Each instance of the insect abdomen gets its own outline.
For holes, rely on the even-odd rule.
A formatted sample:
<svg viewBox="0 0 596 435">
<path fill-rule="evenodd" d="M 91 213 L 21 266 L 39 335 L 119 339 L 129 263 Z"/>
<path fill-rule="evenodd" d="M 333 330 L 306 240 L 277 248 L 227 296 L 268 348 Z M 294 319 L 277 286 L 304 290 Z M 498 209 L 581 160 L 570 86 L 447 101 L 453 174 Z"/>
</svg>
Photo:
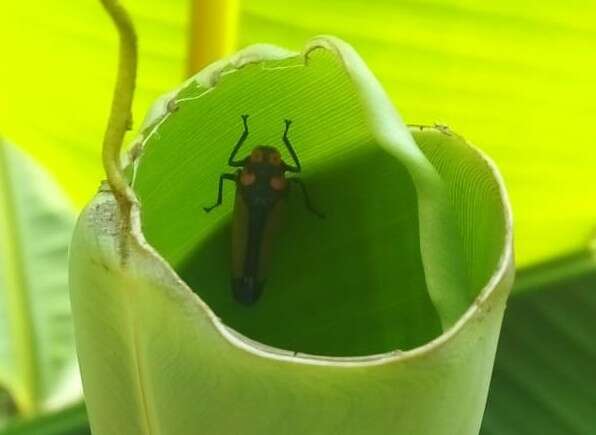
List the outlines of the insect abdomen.
<svg viewBox="0 0 596 435">
<path fill-rule="evenodd" d="M 266 270 L 271 249 L 271 243 L 278 225 L 279 217 L 282 201 L 278 201 L 271 206 L 248 206 L 238 191 L 235 204 L 233 230 L 233 259 L 232 288 L 234 296 L 241 304 L 250 305 L 256 302 L 262 293 L 266 274 Z"/>
</svg>

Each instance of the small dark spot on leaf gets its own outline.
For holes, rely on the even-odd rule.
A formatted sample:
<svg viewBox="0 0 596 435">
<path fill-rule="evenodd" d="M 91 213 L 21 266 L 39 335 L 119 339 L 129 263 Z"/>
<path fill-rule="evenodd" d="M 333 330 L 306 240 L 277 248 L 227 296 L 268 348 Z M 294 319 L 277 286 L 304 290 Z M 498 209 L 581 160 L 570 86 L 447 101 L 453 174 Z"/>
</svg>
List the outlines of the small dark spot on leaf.
<svg viewBox="0 0 596 435">
<path fill-rule="evenodd" d="M 179 105 L 178 105 L 176 100 L 174 99 L 172 99 L 168 102 L 167 107 L 167 111 L 171 113 L 173 113 L 179 110 Z"/>
</svg>

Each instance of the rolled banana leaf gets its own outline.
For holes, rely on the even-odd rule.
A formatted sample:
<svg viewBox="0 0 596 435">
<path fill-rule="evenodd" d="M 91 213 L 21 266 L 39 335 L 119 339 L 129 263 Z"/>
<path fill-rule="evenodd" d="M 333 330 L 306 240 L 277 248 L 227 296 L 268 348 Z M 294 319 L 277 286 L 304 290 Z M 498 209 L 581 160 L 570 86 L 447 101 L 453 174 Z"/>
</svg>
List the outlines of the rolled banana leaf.
<svg viewBox="0 0 596 435">
<path fill-rule="evenodd" d="M 268 45 L 255 45 L 212 65 L 157 102 L 148 115 L 129 156 L 130 190 L 123 209 L 105 183 L 80 216 L 72 243 L 70 273 L 75 332 L 91 428 L 96 435 L 127 434 L 354 434 L 463 435 L 479 433 L 504 309 L 513 278 L 511 213 L 503 182 L 494 165 L 482 153 L 446 127 L 406 126 L 371 72 L 352 47 L 334 37 L 316 37 L 299 54 Z M 292 120 L 291 140 L 304 168 L 300 175 L 313 201 L 327 216 L 322 220 L 308 212 L 298 189 L 288 194 L 280 230 L 272 243 L 266 283 L 260 301 L 249 307 L 236 303 L 231 292 L 233 185 L 224 190 L 222 206 L 207 214 L 203 209 L 215 200 L 220 174 L 234 172 L 225 165 L 242 129 L 242 114 L 249 114 L 249 137 L 238 155 L 247 156 L 256 145 L 276 146 L 289 161 L 282 140 L 284 119 Z"/>
</svg>

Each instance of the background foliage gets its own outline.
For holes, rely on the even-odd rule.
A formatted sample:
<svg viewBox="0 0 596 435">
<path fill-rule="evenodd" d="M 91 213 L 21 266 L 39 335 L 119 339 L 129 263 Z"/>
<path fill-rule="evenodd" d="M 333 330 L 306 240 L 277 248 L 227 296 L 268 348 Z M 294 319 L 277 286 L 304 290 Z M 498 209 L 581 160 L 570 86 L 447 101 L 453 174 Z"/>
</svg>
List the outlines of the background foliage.
<svg viewBox="0 0 596 435">
<path fill-rule="evenodd" d="M 477 0 L 422 0 L 365 2 L 360 0 L 303 1 L 286 4 L 264 0 L 243 1 L 240 13 L 239 46 L 266 41 L 298 50 L 312 34 L 331 33 L 350 41 L 373 69 L 409 123 L 448 123 L 495 159 L 507 182 L 515 214 L 517 259 L 520 267 L 517 291 L 545 291 L 514 300 L 506 322 L 485 429 L 489 433 L 523 433 L 523 420 L 544 421 L 545 433 L 589 433 L 596 428 L 596 417 L 590 416 L 584 405 L 590 385 L 596 384 L 588 372 L 579 379 L 575 367 L 588 367 L 596 358 L 588 338 L 596 329 L 590 317 L 595 284 L 593 239 L 596 220 L 596 184 L 593 180 L 596 157 L 593 140 L 585 131 L 596 111 L 596 60 L 589 54 L 596 41 L 596 3 L 579 0 L 540 3 L 508 1 L 488 3 Z M 2 45 L 0 64 L 0 131 L 24 149 L 59 182 L 77 208 L 83 205 L 92 195 L 101 176 L 99 149 L 111 96 L 116 56 L 116 35 L 95 0 L 36 2 L 1 2 L 0 16 L 6 17 L 0 30 Z M 178 84 L 184 76 L 188 2 L 181 0 L 168 2 L 132 0 L 126 2 L 138 26 L 141 45 L 138 91 L 134 109 L 136 126 L 155 97 Z M 558 348 L 536 359 L 537 351 Z M 530 310 L 534 316 L 515 315 Z M 522 340 L 529 329 L 535 333 Z"/>
<path fill-rule="evenodd" d="M 596 183 L 590 182 L 596 154 L 579 126 L 589 124 L 594 113 L 596 60 L 587 54 L 595 41 L 593 19 L 596 14 L 596 3 L 585 1 L 541 3 L 540 8 L 529 2 L 506 1 L 488 4 L 476 0 L 424 1 L 390 1 L 336 0 L 322 3 L 311 0 L 279 5 L 268 0 L 252 0 L 241 3 L 239 46 L 266 41 L 297 50 L 312 34 L 331 33 L 351 42 L 373 69 L 409 123 L 444 123 L 463 133 L 496 160 L 507 181 L 516 216 L 517 256 L 519 266 L 534 263 L 583 247 L 594 232 Z M 11 17 L 0 30 L 3 41 L 18 40 L 19 44 L 4 44 L 0 71 L 0 124 L 5 135 L 23 146 L 55 174 L 79 207 L 91 196 L 101 175 L 98 156 L 115 67 L 116 34 L 95 0 L 83 0 L 74 4 L 64 1 L 36 6 L 4 2 L 0 14 Z M 137 126 L 150 103 L 159 95 L 178 84 L 184 75 L 188 8 L 187 0 L 166 2 L 132 0 L 127 2 L 139 30 L 140 48 L 139 84 L 134 111 Z"/>
</svg>

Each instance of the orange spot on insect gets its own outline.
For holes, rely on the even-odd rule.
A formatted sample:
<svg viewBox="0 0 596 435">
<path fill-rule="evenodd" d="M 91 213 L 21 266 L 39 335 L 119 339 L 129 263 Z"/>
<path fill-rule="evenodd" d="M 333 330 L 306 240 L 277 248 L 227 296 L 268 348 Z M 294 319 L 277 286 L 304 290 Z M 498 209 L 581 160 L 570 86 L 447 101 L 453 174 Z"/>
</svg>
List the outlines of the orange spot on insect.
<svg viewBox="0 0 596 435">
<path fill-rule="evenodd" d="M 253 172 L 243 171 L 240 176 L 240 183 L 244 186 L 248 186 L 254 183 L 256 178 L 254 173 Z"/>
<path fill-rule="evenodd" d="M 269 163 L 275 166 L 280 166 L 281 164 L 281 157 L 279 153 L 275 152 L 269 154 L 268 159 Z"/>
<path fill-rule="evenodd" d="M 255 149 L 251 152 L 250 161 L 254 163 L 258 163 L 263 161 L 263 151 L 259 149 Z"/>
<path fill-rule="evenodd" d="M 281 191 L 285 189 L 287 183 L 285 178 L 281 176 L 275 176 L 277 177 L 272 177 L 270 180 L 270 185 L 272 189 L 279 191 Z"/>
</svg>

